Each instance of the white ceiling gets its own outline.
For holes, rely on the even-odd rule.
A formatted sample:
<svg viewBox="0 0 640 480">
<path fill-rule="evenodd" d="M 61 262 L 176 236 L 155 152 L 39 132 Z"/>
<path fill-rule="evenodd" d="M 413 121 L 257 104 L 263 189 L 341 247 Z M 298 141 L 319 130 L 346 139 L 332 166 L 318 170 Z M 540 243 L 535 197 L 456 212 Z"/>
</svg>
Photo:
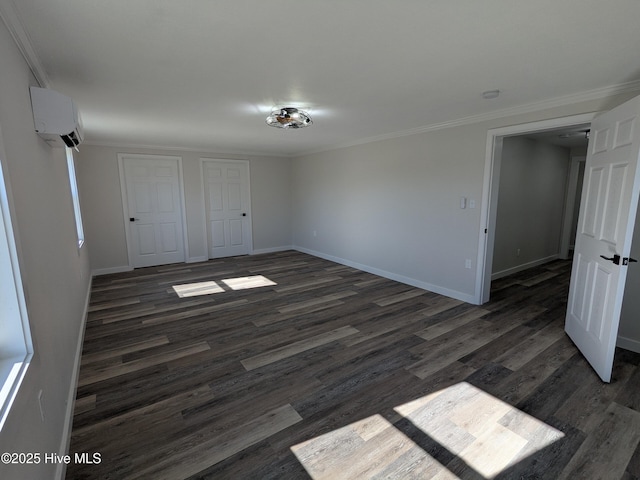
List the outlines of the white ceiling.
<svg viewBox="0 0 640 480">
<path fill-rule="evenodd" d="M 23 29 L 35 72 L 48 86 L 73 97 L 81 109 L 88 143 L 169 147 L 228 153 L 290 155 L 333 148 L 425 129 L 468 117 L 485 116 L 554 99 L 572 98 L 579 93 L 640 86 L 640 0 L 627 0 L 107 0 L 0 0 L 1 11 L 16 33 Z M 266 126 L 264 120 L 273 105 L 301 106 L 311 113 L 315 125 L 301 130 L 281 130 Z M 495 100 L 482 100 L 481 91 L 500 88 L 502 94 Z"/>
</svg>

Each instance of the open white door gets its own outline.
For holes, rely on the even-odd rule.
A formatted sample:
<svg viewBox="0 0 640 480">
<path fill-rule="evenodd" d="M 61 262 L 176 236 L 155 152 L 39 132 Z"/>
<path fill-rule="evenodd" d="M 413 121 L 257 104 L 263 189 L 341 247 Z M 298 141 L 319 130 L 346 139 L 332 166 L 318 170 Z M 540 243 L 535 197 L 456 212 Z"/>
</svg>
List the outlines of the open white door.
<svg viewBox="0 0 640 480">
<path fill-rule="evenodd" d="M 567 333 L 605 383 L 610 381 L 616 342 L 640 188 L 640 171 L 637 167 L 640 151 L 640 97 L 637 97 L 595 118 L 592 123 L 585 169 L 584 182 L 573 263 L 565 328 Z"/>
</svg>

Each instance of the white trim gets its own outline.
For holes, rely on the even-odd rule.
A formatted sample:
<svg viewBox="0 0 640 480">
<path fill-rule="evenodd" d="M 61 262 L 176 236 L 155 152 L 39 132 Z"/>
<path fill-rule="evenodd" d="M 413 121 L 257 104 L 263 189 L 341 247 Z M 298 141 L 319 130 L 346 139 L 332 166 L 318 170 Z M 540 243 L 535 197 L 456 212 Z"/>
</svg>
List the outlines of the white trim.
<svg viewBox="0 0 640 480">
<path fill-rule="evenodd" d="M 128 203 L 126 182 L 124 164 L 124 159 L 127 157 L 145 159 L 167 160 L 176 161 L 178 168 L 178 175 L 179 193 L 181 206 L 183 246 L 184 262 L 189 258 L 189 250 L 186 219 L 186 201 L 184 187 L 184 178 L 182 164 L 182 157 L 150 154 L 128 153 L 117 153 L 120 182 L 124 226 L 129 267 L 133 270 L 134 266 L 133 253 L 131 248 L 132 242 L 130 231 L 128 227 L 129 218 L 128 211 Z"/>
<path fill-rule="evenodd" d="M 3 265 L 7 270 L 4 274 L 0 272 L 0 285 L 7 290 L 6 300 L 0 307 L 0 314 L 6 326 L 11 326 L 5 340 L 9 340 L 11 344 L 11 352 L 2 352 L 6 357 L 0 359 L 0 432 L 9 415 L 13 404 L 34 354 L 34 349 L 24 288 L 23 275 L 20 269 L 20 263 L 18 230 L 14 228 L 13 222 L 16 217 L 11 203 L 12 197 L 11 186 L 4 174 L 7 172 L 6 157 L 3 141 L 2 131 L 0 129 L 0 236 L 6 247 L 2 249 Z"/>
<path fill-rule="evenodd" d="M 26 62 L 41 88 L 42 87 L 49 87 L 50 81 L 41 61 L 36 53 L 29 36 L 12 2 L 0 2 L 0 16 L 3 20 Z"/>
<path fill-rule="evenodd" d="M 207 257 L 208 256 L 199 256 L 197 257 L 191 257 L 187 259 L 186 263 L 198 263 L 205 262 L 209 260 Z"/>
<path fill-rule="evenodd" d="M 182 157 L 176 157 L 178 164 L 178 174 L 179 192 L 181 205 L 181 209 L 183 236 L 183 250 L 185 262 L 190 257 L 190 253 L 188 237 L 186 206 L 186 197 L 185 192 L 184 181 L 183 164 Z"/>
<path fill-rule="evenodd" d="M 205 256 L 208 261 L 210 259 L 208 227 L 207 223 L 207 201 L 205 193 L 206 192 L 205 183 L 204 158 L 200 157 L 200 184 L 202 204 L 202 224 L 204 227 L 203 232 L 204 238 Z"/>
<path fill-rule="evenodd" d="M 571 233 L 575 211 L 580 208 L 580 201 L 576 202 L 576 194 L 580 179 L 579 178 L 580 163 L 586 161 L 586 156 L 581 155 L 571 157 L 569 173 L 567 177 L 566 193 L 561 233 L 561 238 L 559 258 L 569 259 L 569 252 L 574 246 L 570 243 L 575 241 L 575 238 L 571 238 Z"/>
<path fill-rule="evenodd" d="M 481 214 L 481 221 L 479 233 L 477 266 L 475 291 L 473 304 L 485 304 L 489 299 L 495 231 L 495 220 L 497 204 L 499 179 L 499 173 L 502 150 L 502 138 L 510 136 L 543 131 L 589 123 L 593 120 L 597 112 L 591 112 L 583 114 L 556 118 L 534 122 L 503 127 L 488 130 L 485 154 L 485 162 Z"/>
<path fill-rule="evenodd" d="M 473 303 L 475 299 L 472 295 L 431 284 L 408 277 L 383 270 L 373 267 L 323 253 L 297 246 L 293 246 L 294 250 L 347 266 L 389 279 L 425 290 L 469 303 Z"/>
<path fill-rule="evenodd" d="M 445 122 L 431 124 L 411 129 L 384 134 L 341 143 L 330 147 L 303 152 L 292 156 L 303 156 L 366 144 L 374 142 L 457 127 L 488 121 L 555 108 L 587 101 L 601 99 L 620 94 L 636 92 L 640 90 L 640 80 L 599 88 L 522 105 L 507 108 L 481 114 L 468 116 Z"/>
<path fill-rule="evenodd" d="M 529 262 L 497 272 L 491 274 L 491 280 L 495 280 L 512 274 L 545 264 L 558 259 L 560 255 L 556 254 L 540 259 Z"/>
<path fill-rule="evenodd" d="M 147 144 L 125 143 L 112 142 L 95 140 L 83 140 L 82 145 L 122 149 L 136 149 L 154 151 L 165 151 L 185 153 L 195 153 L 206 156 L 214 156 L 210 158 L 226 158 L 230 156 L 236 157 L 235 160 L 249 160 L 254 157 L 288 158 L 296 156 L 298 154 L 274 153 L 266 153 L 259 151 L 248 151 L 220 152 L 212 151 L 213 146 L 203 147 L 180 147 L 157 144 Z"/>
<path fill-rule="evenodd" d="M 211 259 L 210 254 L 207 215 L 207 200 L 205 194 L 206 190 L 205 183 L 205 175 L 204 166 L 205 162 L 236 163 L 245 164 L 247 169 L 247 214 L 249 218 L 248 225 L 248 254 L 251 255 L 254 253 L 253 246 L 253 234 L 252 225 L 253 221 L 251 203 L 251 164 L 249 160 L 229 159 L 222 158 L 200 157 L 201 183 L 202 214 L 204 229 L 204 235 L 206 254 L 207 260 Z"/>
<path fill-rule="evenodd" d="M 640 354 L 640 341 L 626 337 L 618 336 L 617 339 L 616 346 L 621 348 L 635 352 Z"/>
<path fill-rule="evenodd" d="M 258 249 L 253 250 L 252 255 L 256 255 L 282 252 L 292 250 L 297 250 L 295 246 L 289 245 L 284 246 L 274 247 L 273 247 Z"/>
<path fill-rule="evenodd" d="M 64 429 L 61 438 L 60 446 L 58 452 L 61 457 L 68 453 L 70 444 L 78 380 L 84 341 L 84 337 L 89 308 L 92 286 L 92 279 L 90 279 L 87 292 L 81 326 L 77 343 L 74 363 L 66 406 Z M 67 465 L 63 462 L 59 462 L 56 471 L 55 478 L 62 480 L 65 478 L 66 470 Z"/>
<path fill-rule="evenodd" d="M 291 245 L 286 245 L 288 246 L 273 247 L 258 249 L 253 250 L 252 255 L 256 255 L 281 252 L 291 250 L 295 250 L 295 247 Z"/>
<path fill-rule="evenodd" d="M 128 272 L 133 270 L 132 266 L 127 265 L 125 266 L 111 267 L 105 268 L 95 269 L 91 271 L 92 277 L 97 276 L 119 273 Z"/>
<path fill-rule="evenodd" d="M 66 146 L 65 151 L 66 160 L 68 171 L 70 191 L 71 197 L 72 209 L 74 213 L 74 220 L 77 237 L 78 254 L 79 256 L 85 241 L 85 235 L 80 204 L 79 191 L 76 171 L 75 160 L 72 149 Z"/>
</svg>

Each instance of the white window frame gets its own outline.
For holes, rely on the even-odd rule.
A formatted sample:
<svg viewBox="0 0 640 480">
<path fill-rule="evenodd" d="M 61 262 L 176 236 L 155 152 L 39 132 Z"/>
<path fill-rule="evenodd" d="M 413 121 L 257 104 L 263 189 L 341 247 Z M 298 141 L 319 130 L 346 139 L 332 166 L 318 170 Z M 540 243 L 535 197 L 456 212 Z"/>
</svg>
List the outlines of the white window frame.
<svg viewBox="0 0 640 480">
<path fill-rule="evenodd" d="M 78 241 L 78 246 L 79 250 L 83 246 L 85 238 L 81 213 L 79 195 L 75 167 L 75 163 L 72 149 L 67 147 L 66 150 L 67 165 L 68 169 L 71 194 L 72 198 L 74 212 L 76 229 Z"/>
<path fill-rule="evenodd" d="M 0 431 L 4 425 L 33 355 L 33 347 L 29 325 L 26 305 L 19 265 L 14 233 L 11 220 L 12 216 L 9 201 L 9 186 L 5 179 L 5 158 L 1 130 L 0 132 Z"/>
</svg>

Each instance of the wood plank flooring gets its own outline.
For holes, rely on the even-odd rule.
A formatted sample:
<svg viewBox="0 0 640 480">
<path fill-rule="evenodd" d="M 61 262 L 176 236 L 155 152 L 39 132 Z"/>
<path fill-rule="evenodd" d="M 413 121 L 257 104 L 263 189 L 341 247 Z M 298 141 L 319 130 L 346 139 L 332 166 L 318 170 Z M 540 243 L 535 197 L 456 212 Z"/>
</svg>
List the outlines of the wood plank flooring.
<svg viewBox="0 0 640 480">
<path fill-rule="evenodd" d="M 474 306 L 301 253 L 286 252 L 149 268 L 95 278 L 86 330 L 70 451 L 102 454 L 100 464 L 69 464 L 67 479 L 419 479 L 640 479 L 640 354 L 617 350 L 612 384 L 602 384 L 563 331 L 570 263 L 558 261 L 494 282 L 491 303 Z"/>
</svg>

